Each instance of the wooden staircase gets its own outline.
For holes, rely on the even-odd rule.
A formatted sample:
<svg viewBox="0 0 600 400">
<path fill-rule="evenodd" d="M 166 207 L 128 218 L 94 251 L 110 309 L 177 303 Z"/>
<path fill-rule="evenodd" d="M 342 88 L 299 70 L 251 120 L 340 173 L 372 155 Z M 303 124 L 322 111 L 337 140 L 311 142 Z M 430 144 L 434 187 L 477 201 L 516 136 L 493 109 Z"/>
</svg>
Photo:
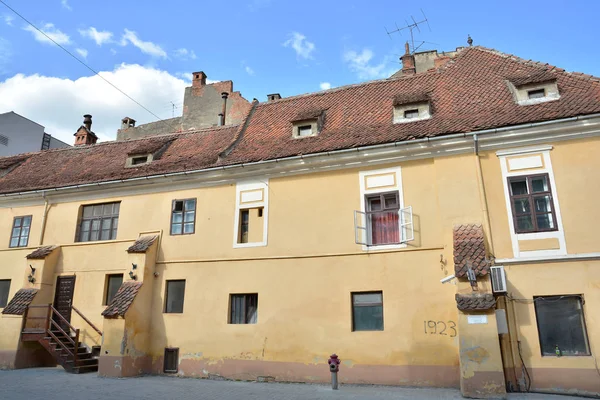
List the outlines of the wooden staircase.
<svg viewBox="0 0 600 400">
<path fill-rule="evenodd" d="M 84 344 L 79 341 L 79 336 L 80 330 L 73 327 L 51 304 L 45 305 L 30 306 L 26 312 L 24 318 L 24 324 L 21 336 L 21 340 L 27 342 L 35 341 L 41 344 L 67 372 L 76 373 L 94 372 L 98 370 L 98 359 Z M 78 313 L 98 334 L 103 335 L 82 313 L 73 306 L 72 310 Z M 45 316 L 31 316 L 32 309 L 40 309 L 36 314 L 40 311 L 44 311 Z M 43 320 L 42 325 L 38 322 Z M 33 320 L 34 324 L 29 323 Z"/>
</svg>

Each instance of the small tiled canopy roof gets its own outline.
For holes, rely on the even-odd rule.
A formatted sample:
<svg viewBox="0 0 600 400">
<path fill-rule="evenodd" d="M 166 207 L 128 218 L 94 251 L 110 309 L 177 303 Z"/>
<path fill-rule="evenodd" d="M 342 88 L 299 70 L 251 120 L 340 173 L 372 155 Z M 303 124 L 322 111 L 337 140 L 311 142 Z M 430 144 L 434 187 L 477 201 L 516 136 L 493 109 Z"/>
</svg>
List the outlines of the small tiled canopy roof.
<svg viewBox="0 0 600 400">
<path fill-rule="evenodd" d="M 522 74 L 509 78 L 509 82 L 510 81 L 517 87 L 518 87 L 530 84 L 541 83 L 556 80 L 556 75 L 547 71 L 542 71 L 544 72 L 539 72 L 531 74 Z"/>
<path fill-rule="evenodd" d="M 53 149 L 14 157 L 0 158 L 0 194 L 6 194 L 120 180 L 226 166 L 389 143 L 401 142 L 558 119 L 600 113 L 600 79 L 573 73 L 549 65 L 529 61 L 478 46 L 461 49 L 456 56 L 442 66 L 417 74 L 356 84 L 264 103 L 255 103 L 241 125 L 208 128 L 196 131 L 149 137 L 135 140 L 108 142 L 63 149 Z M 525 106 L 516 103 L 506 80 L 519 84 L 550 78 L 555 79 L 561 95 L 557 100 Z M 431 118 L 399 124 L 393 122 L 393 102 L 401 97 L 427 94 L 433 111 Z M 290 133 L 290 123 L 300 116 L 313 115 L 318 110 L 326 110 L 319 134 L 299 140 Z M 166 146 L 165 152 L 151 162 L 133 167 L 125 166 L 128 156 L 137 152 L 156 151 Z"/>
<path fill-rule="evenodd" d="M 496 300 L 492 294 L 487 293 L 485 294 L 456 294 L 455 297 L 458 309 L 462 311 L 467 311 L 488 310 L 494 308 L 496 304 Z"/>
<path fill-rule="evenodd" d="M 47 246 L 42 246 L 35 250 L 31 253 L 26 256 L 27 259 L 44 259 L 49 255 L 56 249 L 58 248 L 58 247 L 54 245 L 51 245 Z"/>
<path fill-rule="evenodd" d="M 30 288 L 28 289 L 22 289 L 18 290 L 10 301 L 3 310 L 1 314 L 23 315 L 33 300 L 39 289 Z"/>
<path fill-rule="evenodd" d="M 143 236 L 138 238 L 134 244 L 127 249 L 127 253 L 145 253 L 158 237 L 158 235 L 153 235 L 151 236 Z"/>
<path fill-rule="evenodd" d="M 454 227 L 453 238 L 454 261 L 455 269 L 455 277 L 466 277 L 469 265 L 478 276 L 484 276 L 488 274 L 490 266 L 489 260 L 486 256 L 486 251 L 484 239 L 484 234 L 482 226 L 478 224 L 463 224 Z"/>
<path fill-rule="evenodd" d="M 122 284 L 111 302 L 102 313 L 103 316 L 110 318 L 110 317 L 115 318 L 119 316 L 124 316 L 127 311 L 133 302 L 138 292 L 142 285 L 142 282 L 132 281 L 127 281 Z"/>
</svg>

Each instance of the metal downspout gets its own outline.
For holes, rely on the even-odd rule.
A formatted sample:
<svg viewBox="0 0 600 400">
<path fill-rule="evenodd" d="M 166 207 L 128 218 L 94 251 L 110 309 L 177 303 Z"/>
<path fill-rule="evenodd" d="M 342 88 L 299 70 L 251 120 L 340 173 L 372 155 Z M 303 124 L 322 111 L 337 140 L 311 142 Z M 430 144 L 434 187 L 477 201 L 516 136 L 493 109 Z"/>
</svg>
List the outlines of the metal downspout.
<svg viewBox="0 0 600 400">
<path fill-rule="evenodd" d="M 493 258 L 495 254 L 489 212 L 487 199 L 482 172 L 481 163 L 479 152 L 479 145 L 478 138 L 477 134 L 473 135 L 474 149 L 476 161 L 476 167 L 478 179 L 478 187 L 480 196 L 480 200 L 483 214 L 484 225 L 484 230 L 487 234 L 489 239 L 488 242 L 490 252 Z"/>
<path fill-rule="evenodd" d="M 44 192 L 42 196 L 44 199 L 44 210 L 42 218 L 42 221 L 38 245 L 40 246 L 43 244 L 43 240 L 45 231 L 45 229 L 47 218 L 49 204 L 45 194 Z"/>
</svg>

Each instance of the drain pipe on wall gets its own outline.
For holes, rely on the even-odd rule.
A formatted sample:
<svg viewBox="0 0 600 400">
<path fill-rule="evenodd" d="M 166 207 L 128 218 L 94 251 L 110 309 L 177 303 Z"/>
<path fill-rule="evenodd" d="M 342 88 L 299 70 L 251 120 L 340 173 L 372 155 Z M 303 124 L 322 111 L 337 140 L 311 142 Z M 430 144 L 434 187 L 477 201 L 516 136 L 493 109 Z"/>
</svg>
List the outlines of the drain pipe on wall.
<svg viewBox="0 0 600 400">
<path fill-rule="evenodd" d="M 45 193 L 42 193 L 42 197 L 44 198 L 44 211 L 42 217 L 42 221 L 38 245 L 41 246 L 43 243 L 43 241 L 45 230 L 49 205 L 49 203 Z"/>
<path fill-rule="evenodd" d="M 478 178 L 478 185 L 482 210 L 484 218 L 485 231 L 487 231 L 489 239 L 489 250 L 493 257 L 495 257 L 494 247 L 489 214 L 487 198 L 485 190 L 484 181 L 482 173 L 481 162 L 479 152 L 479 144 L 478 135 L 474 133 L 473 138 L 473 142 L 476 161 L 476 167 Z"/>
</svg>

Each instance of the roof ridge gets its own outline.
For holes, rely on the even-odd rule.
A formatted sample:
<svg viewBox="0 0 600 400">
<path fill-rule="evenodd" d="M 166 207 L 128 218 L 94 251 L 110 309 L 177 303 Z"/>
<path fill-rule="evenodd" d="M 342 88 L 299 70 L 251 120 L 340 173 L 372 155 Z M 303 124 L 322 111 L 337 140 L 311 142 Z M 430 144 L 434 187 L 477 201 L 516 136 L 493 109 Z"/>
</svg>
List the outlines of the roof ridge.
<svg viewBox="0 0 600 400">
<path fill-rule="evenodd" d="M 470 48 L 486 52 L 530 66 L 545 68 L 549 72 L 555 72 L 564 74 L 595 83 L 600 83 L 600 77 L 575 71 L 568 71 L 563 68 L 558 67 L 551 64 L 533 60 L 528 60 L 510 53 L 503 52 L 495 49 L 477 45 Z"/>
</svg>

